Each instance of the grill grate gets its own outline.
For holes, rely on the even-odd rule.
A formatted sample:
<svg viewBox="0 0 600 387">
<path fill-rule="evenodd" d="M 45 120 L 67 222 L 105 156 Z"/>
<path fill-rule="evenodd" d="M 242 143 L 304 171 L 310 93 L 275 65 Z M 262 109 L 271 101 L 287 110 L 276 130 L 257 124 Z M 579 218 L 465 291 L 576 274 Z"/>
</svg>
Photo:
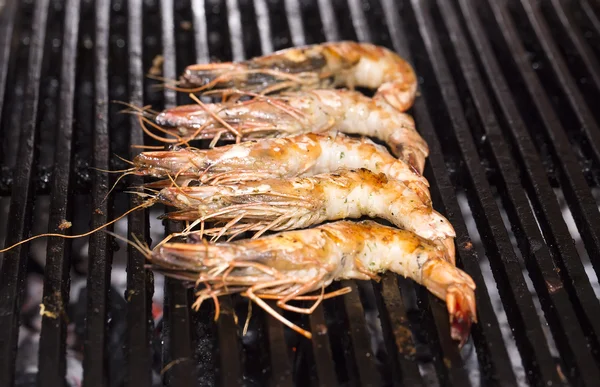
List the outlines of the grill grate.
<svg viewBox="0 0 600 387">
<path fill-rule="evenodd" d="M 162 75 L 174 79 L 188 63 L 215 60 L 238 60 L 290 46 L 344 39 L 367 41 L 390 47 L 411 61 L 421 77 L 421 94 L 411 112 L 432 153 L 425 168 L 435 207 L 447 216 L 457 231 L 457 261 L 476 281 L 479 323 L 473 326 L 471 342 L 460 352 L 450 338 L 445 305 L 415 283 L 387 274 L 379 284 L 347 281 L 332 286 L 352 286 L 352 294 L 323 302 L 311 316 L 287 316 L 315 334 L 311 342 L 299 337 L 255 307 L 247 335 L 240 337 L 247 306 L 234 296 L 221 301 L 221 317 L 215 324 L 210 304 L 191 312 L 192 294 L 180 282 L 167 279 L 164 283 L 164 312 L 160 320 L 153 319 L 153 295 L 162 293 L 138 251 L 126 250 L 127 282 L 124 295 L 114 293 L 110 282 L 116 276 L 115 247 L 104 232 L 91 235 L 86 256 L 85 324 L 80 345 L 84 386 L 155 385 L 185 386 L 200 385 L 501 385 L 595 385 L 600 378 L 600 304 L 594 290 L 600 270 L 600 215 L 596 197 L 600 175 L 600 113 L 593 104 L 600 96 L 600 6 L 594 0 L 448 0 L 147 0 L 30 0 L 21 2 L 9 1 L 0 10 L 0 192 L 0 212 L 7 245 L 30 236 L 38 218 L 33 210 L 49 195 L 48 229 L 54 231 L 64 219 L 74 220 L 70 233 L 97 227 L 141 202 L 119 192 L 105 200 L 115 176 L 88 168 L 119 169 L 125 166 L 113 154 L 131 158 L 136 154 L 128 145 L 147 142 L 135 118 L 120 114 L 112 99 L 161 108 L 189 102 L 186 96 L 152 87 L 157 83 L 144 77 L 157 55 L 163 56 Z M 41 385 L 62 385 L 69 370 L 66 352 L 72 306 L 70 280 L 81 274 L 73 270 L 82 259 L 73 242 L 50 238 L 45 249 L 43 303 L 37 381 Z M 35 269 L 35 254 L 27 243 L 0 256 L 0 386 L 10 386 L 19 380 L 17 349 L 29 272 Z M 151 222 L 147 210 L 128 215 L 126 231 L 149 239 Z M 496 287 L 514 338 L 505 338 L 503 316 L 496 301 Z M 573 230 L 558 200 L 563 194 L 577 230 Z M 379 314 L 381 338 L 373 327 L 372 314 Z M 511 345 L 516 345 L 522 364 L 516 368 Z M 574 243 L 573 234 L 581 235 L 583 249 Z M 123 342 L 114 342 L 115 333 L 122 329 Z M 461 204 L 461 197 L 467 198 L 471 216 Z M 488 260 L 494 278 L 485 273 Z M 122 326 L 117 313 L 124 308 Z M 123 307 L 114 298 L 124 296 Z M 178 225 L 166 224 L 168 232 Z"/>
</svg>

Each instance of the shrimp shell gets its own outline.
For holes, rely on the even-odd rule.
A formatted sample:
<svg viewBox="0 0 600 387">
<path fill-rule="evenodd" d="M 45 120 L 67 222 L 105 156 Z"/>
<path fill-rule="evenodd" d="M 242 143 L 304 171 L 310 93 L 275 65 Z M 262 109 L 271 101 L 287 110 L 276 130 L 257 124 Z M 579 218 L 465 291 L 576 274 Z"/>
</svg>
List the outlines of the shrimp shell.
<svg viewBox="0 0 600 387">
<path fill-rule="evenodd" d="M 405 111 L 411 106 L 415 98 L 417 87 L 417 79 L 413 68 L 403 59 L 391 50 L 373 44 L 341 41 L 284 49 L 271 54 L 239 62 L 200 64 L 188 66 L 181 77 L 178 85 L 182 88 L 191 88 L 193 92 L 214 89 L 232 88 L 257 92 L 265 94 L 285 90 L 305 90 L 345 86 L 349 88 L 358 87 L 377 89 L 375 98 L 381 99 L 398 110 Z"/>
<path fill-rule="evenodd" d="M 410 232 L 381 225 L 371 221 L 354 222 L 348 221 L 339 221 L 309 229 L 285 232 L 255 239 L 213 244 L 165 243 L 151 253 L 152 266 L 168 275 L 209 285 L 195 293 L 198 297 L 197 307 L 206 299 L 233 293 L 242 293 L 257 301 L 261 298 L 279 298 L 278 307 L 310 314 L 310 310 L 290 306 L 286 303 L 312 291 L 323 289 L 335 280 L 348 279 L 369 280 L 388 270 L 409 278 L 423 285 L 436 296 L 446 301 L 450 320 L 452 337 L 464 344 L 469 332 L 471 323 L 476 322 L 475 285 L 469 275 L 447 262 L 443 252 L 439 250 L 430 242 L 421 238 Z"/>
<path fill-rule="evenodd" d="M 402 181 L 419 195 L 423 202 L 430 205 L 430 198 L 427 180 L 404 162 L 396 159 L 383 147 L 365 138 L 357 139 L 338 134 L 334 136 L 308 133 L 287 138 L 265 139 L 203 150 L 191 148 L 184 148 L 168 151 L 143 152 L 133 159 L 137 174 L 158 177 L 177 176 L 177 185 L 184 186 L 192 182 L 214 185 L 271 178 L 288 178 L 300 176 L 307 176 L 334 171 L 341 168 L 354 169 L 365 168 L 377 173 L 384 173 L 391 178 Z M 159 187 L 172 184 L 170 180 L 165 180 L 148 184 L 149 187 Z"/>
<path fill-rule="evenodd" d="M 447 248 L 451 247 L 449 254 L 454 262 L 453 240 L 455 231 L 447 219 L 420 200 L 419 196 L 402 182 L 389 178 L 384 174 L 377 174 L 365 169 L 352 170 L 340 170 L 336 173 L 319 174 L 311 177 L 287 179 L 269 179 L 228 185 L 189 187 L 171 187 L 162 189 L 157 196 L 159 202 L 181 210 L 176 212 L 169 212 L 165 217 L 178 220 L 228 222 L 224 227 L 206 231 L 208 235 L 230 235 L 241 231 L 259 231 L 258 235 L 268 230 L 279 231 L 309 227 L 326 221 L 365 216 L 382 218 L 425 239 L 438 240 Z"/>
<path fill-rule="evenodd" d="M 377 138 L 387 144 L 394 155 L 406 161 L 422 173 L 426 158 L 429 153 L 428 145 L 416 130 L 412 117 L 397 110 L 379 99 L 371 99 L 358 92 L 343 90 L 315 90 L 303 92 L 288 93 L 275 97 L 257 97 L 249 101 L 199 105 L 186 105 L 168 109 L 154 117 L 155 122 L 166 130 L 189 140 L 192 135 L 199 139 L 211 139 L 219 136 L 223 139 L 233 139 L 232 128 L 241 135 L 243 140 L 270 137 L 284 137 L 307 132 L 323 133 L 329 131 L 338 131 L 349 134 L 355 134 Z M 228 126 L 214 119 L 215 114 Z"/>
</svg>

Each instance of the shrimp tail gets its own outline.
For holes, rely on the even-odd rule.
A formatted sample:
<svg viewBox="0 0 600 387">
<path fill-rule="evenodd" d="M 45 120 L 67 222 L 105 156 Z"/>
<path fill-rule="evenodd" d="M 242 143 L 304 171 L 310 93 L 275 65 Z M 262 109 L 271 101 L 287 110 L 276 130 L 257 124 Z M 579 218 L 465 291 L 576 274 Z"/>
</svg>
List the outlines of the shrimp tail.
<svg viewBox="0 0 600 387">
<path fill-rule="evenodd" d="M 465 343 L 469 335 L 471 324 L 477 322 L 476 309 L 476 304 L 474 291 L 476 286 L 471 277 L 464 272 L 445 260 L 437 259 L 428 262 L 424 264 L 422 274 L 422 284 L 435 295 L 441 299 L 446 301 L 450 321 L 452 338 L 458 341 L 461 346 Z"/>
<path fill-rule="evenodd" d="M 468 338 L 469 336 L 471 324 L 477 321 L 475 311 L 476 307 L 473 295 L 473 290 L 464 284 L 456 284 L 450 286 L 447 290 L 446 302 L 450 318 L 451 332 L 451 337 L 459 342 L 459 346 L 462 347 Z"/>
</svg>

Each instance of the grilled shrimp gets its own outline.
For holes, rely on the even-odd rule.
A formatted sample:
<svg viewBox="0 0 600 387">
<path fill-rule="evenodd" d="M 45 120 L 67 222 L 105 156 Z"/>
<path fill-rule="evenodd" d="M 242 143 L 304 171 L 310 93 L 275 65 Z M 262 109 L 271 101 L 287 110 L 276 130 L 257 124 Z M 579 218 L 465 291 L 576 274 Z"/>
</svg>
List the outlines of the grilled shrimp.
<svg viewBox="0 0 600 387">
<path fill-rule="evenodd" d="M 311 177 L 287 179 L 269 179 L 217 186 L 171 187 L 162 189 L 157 196 L 157 201 L 180 210 L 164 215 L 169 219 L 194 221 L 198 224 L 208 221 L 227 224 L 203 232 L 218 238 L 223 235 L 236 235 L 245 231 L 257 231 L 256 237 L 268 230 L 277 231 L 304 228 L 327 221 L 365 216 L 382 218 L 425 239 L 436 240 L 448 251 L 450 258 L 454 263 L 454 242 L 455 231 L 447 219 L 421 201 L 418 195 L 403 183 L 394 179 L 389 179 L 384 173 L 376 174 L 366 169 L 340 170 L 336 173 L 319 174 Z"/>
<path fill-rule="evenodd" d="M 371 44 L 345 41 L 285 49 L 272 54 L 240 62 L 198 64 L 187 67 L 180 79 L 179 86 L 192 92 L 233 88 L 265 94 L 285 90 L 305 90 L 345 86 L 349 88 L 358 87 L 377 89 L 374 99 L 381 99 L 400 111 L 406 111 L 413 103 L 417 88 L 417 80 L 413 69 L 406 61 L 390 50 Z"/>
<path fill-rule="evenodd" d="M 322 290 L 334 280 L 349 279 L 377 279 L 378 274 L 389 271 L 408 277 L 423 285 L 436 296 L 446 301 L 450 319 L 452 337 L 463 344 L 468 336 L 471 323 L 476 322 L 475 285 L 469 275 L 447 262 L 443 252 L 430 242 L 408 231 L 387 227 L 371 221 L 354 222 L 348 221 L 339 221 L 309 229 L 285 232 L 255 239 L 213 244 L 167 243 L 147 253 L 154 267 L 168 275 L 207 286 L 196 293 L 198 298 L 193 307 L 198 308 L 204 300 L 211 298 L 218 304 L 217 297 L 226 294 L 241 293 L 253 300 L 276 318 L 292 328 L 310 338 L 310 334 L 286 320 L 265 303 L 264 299 L 278 299 L 277 305 L 283 309 L 303 313 L 311 313 L 321 300 L 331 295 L 324 295 Z M 311 308 L 300 308 L 287 304 L 290 300 L 317 300 Z M 321 291 L 321 296 L 302 296 L 316 290 Z"/>
<path fill-rule="evenodd" d="M 332 172 L 340 168 L 356 169 L 365 168 L 377 173 L 384 173 L 390 177 L 402 181 L 417 193 L 426 204 L 430 205 L 430 199 L 427 180 L 402 161 L 396 159 L 383 147 L 365 138 L 359 139 L 348 137 L 341 134 L 333 135 L 322 135 L 309 133 L 286 138 L 265 139 L 207 149 L 183 148 L 167 151 L 142 152 L 133 161 L 135 174 L 158 177 L 177 176 L 176 183 L 181 186 L 186 186 L 192 181 L 213 185 L 271 178 L 288 178 L 300 176 L 309 176 L 321 173 Z M 151 187 L 159 187 L 171 184 L 170 179 L 148 184 Z"/>
<path fill-rule="evenodd" d="M 155 116 L 149 115 L 163 130 L 188 140 L 192 137 L 199 139 L 231 139 L 241 135 L 241 140 L 270 137 L 282 137 L 311 132 L 321 133 L 331 131 L 374 137 L 386 143 L 394 155 L 409 163 L 421 173 L 429 150 L 427 144 L 416 130 L 414 120 L 410 116 L 395 109 L 381 100 L 369 98 L 358 92 L 343 90 L 313 90 L 302 92 L 289 93 L 275 97 L 257 97 L 249 101 L 206 104 L 185 105 L 166 110 Z"/>
</svg>

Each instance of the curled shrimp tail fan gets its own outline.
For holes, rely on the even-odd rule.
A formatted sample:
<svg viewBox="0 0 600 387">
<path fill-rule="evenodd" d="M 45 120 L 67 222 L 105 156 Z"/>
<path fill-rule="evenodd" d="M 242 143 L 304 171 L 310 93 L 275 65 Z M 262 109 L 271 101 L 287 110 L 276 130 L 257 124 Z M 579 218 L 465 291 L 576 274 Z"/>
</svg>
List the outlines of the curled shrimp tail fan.
<svg viewBox="0 0 600 387">
<path fill-rule="evenodd" d="M 464 284 L 457 284 L 449 287 L 447 291 L 446 302 L 450 314 L 451 336 L 453 339 L 458 341 L 461 348 L 469 337 L 472 323 L 476 322 L 477 320 L 474 295 L 473 294 L 473 290 Z"/>
</svg>

